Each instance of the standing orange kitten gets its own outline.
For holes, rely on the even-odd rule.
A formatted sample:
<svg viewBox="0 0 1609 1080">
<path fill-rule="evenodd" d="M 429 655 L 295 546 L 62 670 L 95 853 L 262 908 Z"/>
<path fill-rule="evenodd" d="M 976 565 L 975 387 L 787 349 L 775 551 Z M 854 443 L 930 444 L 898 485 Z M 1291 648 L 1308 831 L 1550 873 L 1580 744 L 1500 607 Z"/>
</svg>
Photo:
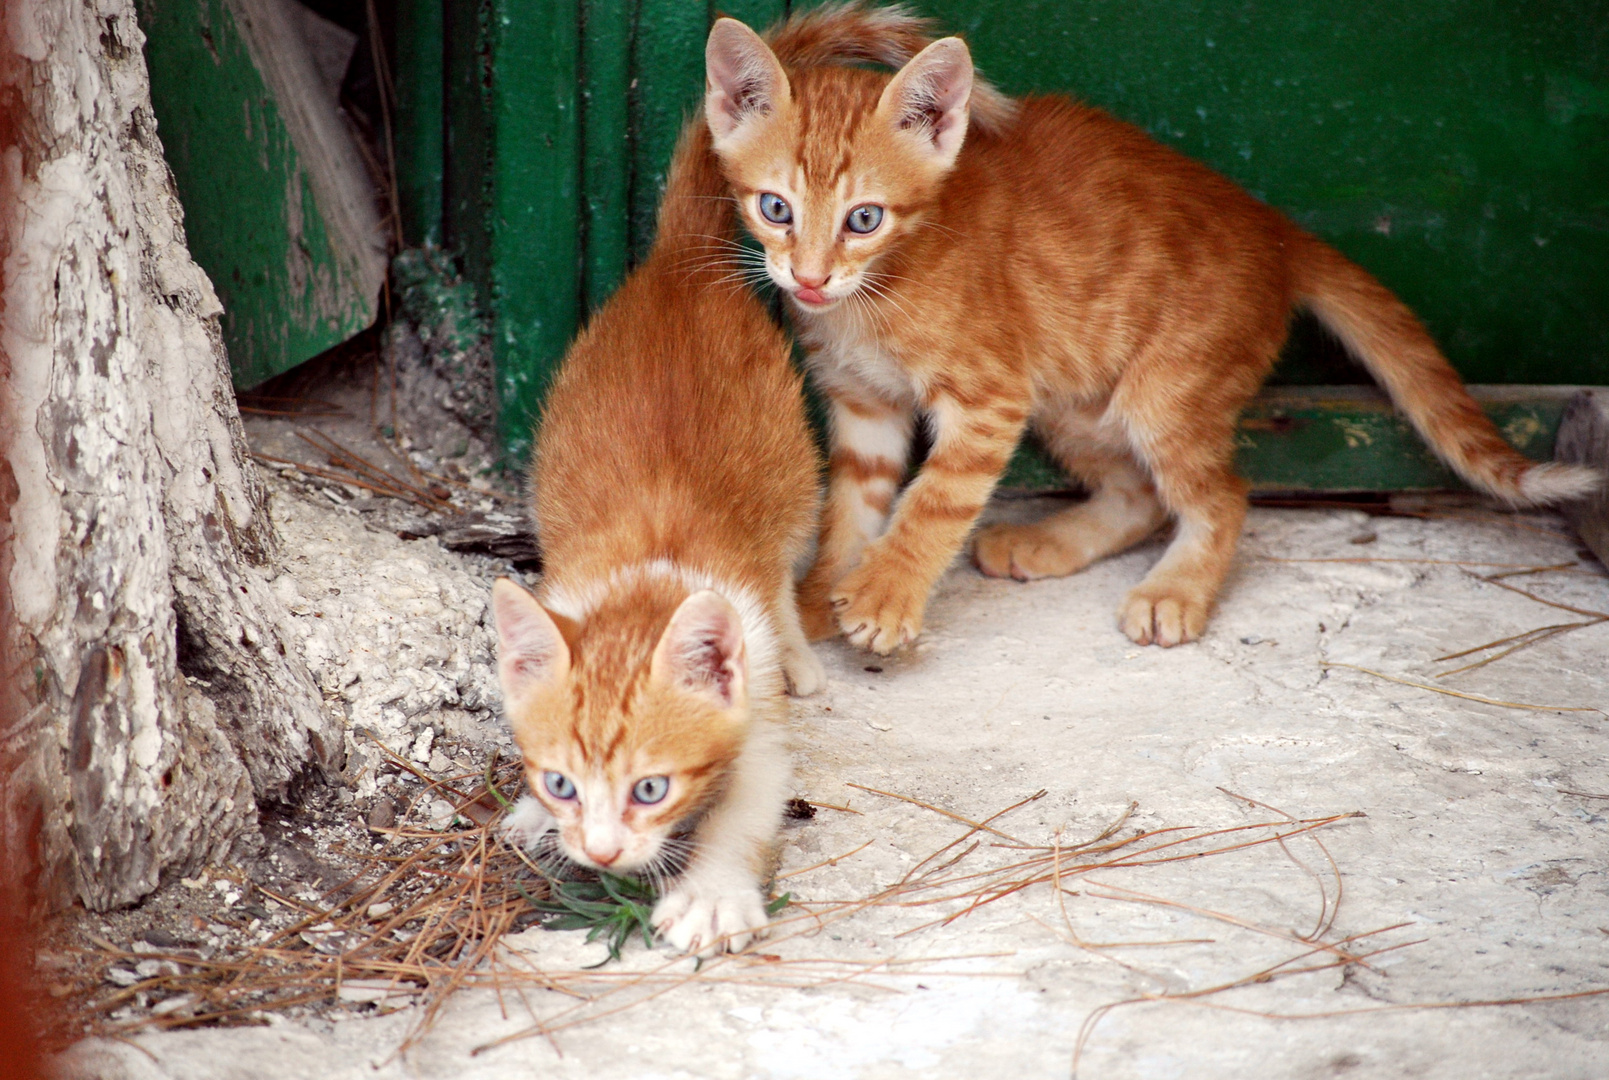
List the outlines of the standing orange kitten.
<svg viewBox="0 0 1609 1080">
<path fill-rule="evenodd" d="M 785 682 L 802 695 L 818 690 L 825 675 L 803 636 L 794 604 L 794 567 L 811 543 L 818 502 L 817 460 L 786 338 L 718 256 L 736 228 L 701 122 L 694 122 L 673 160 L 653 251 L 575 341 L 547 398 L 531 473 L 544 567 L 541 601 L 505 578 L 493 593 L 504 702 L 537 804 L 524 800 L 513 825 L 528 840 L 556 819 L 560 847 L 570 859 L 597 870 L 643 873 L 662 882 L 686 862 L 653 911 L 654 926 L 670 945 L 696 954 L 743 947 L 767 922 L 761 885 L 787 793 Z"/>
<path fill-rule="evenodd" d="M 862 37 L 862 53 L 902 66 L 896 75 L 846 67 L 786 67 L 756 34 L 732 19 L 719 20 L 708 39 L 706 114 L 716 150 L 749 229 L 765 247 L 765 270 L 788 297 L 816 381 L 831 403 L 830 479 L 817 560 L 800 590 L 806 625 L 814 635 L 841 629 L 854 643 L 884 654 L 917 637 L 930 589 L 961 548 L 1023 432 L 1031 424 L 1057 462 L 1091 491 L 1089 500 L 1032 525 L 995 525 L 978 535 L 974 556 L 985 574 L 1027 579 L 1068 574 L 1148 538 L 1171 518 L 1178 523 L 1171 545 L 1118 611 L 1122 630 L 1137 643 L 1169 646 L 1199 638 L 1230 564 L 1247 507 L 1246 486 L 1233 472 L 1235 419 L 1274 365 L 1295 307 L 1310 309 L 1360 359 L 1441 457 L 1466 481 L 1515 505 L 1577 497 L 1598 481 L 1589 469 L 1532 463 L 1505 444 L 1411 311 L 1366 272 L 1218 174 L 1156 142 L 1136 127 L 1061 97 L 1006 99 L 975 77 L 966 44 L 955 36 L 928 44 L 923 19 L 848 5 L 797 18 L 782 33 L 797 35 L 813 20 Z M 919 474 L 899 497 L 918 413 L 931 424 L 932 450 Z"/>
</svg>

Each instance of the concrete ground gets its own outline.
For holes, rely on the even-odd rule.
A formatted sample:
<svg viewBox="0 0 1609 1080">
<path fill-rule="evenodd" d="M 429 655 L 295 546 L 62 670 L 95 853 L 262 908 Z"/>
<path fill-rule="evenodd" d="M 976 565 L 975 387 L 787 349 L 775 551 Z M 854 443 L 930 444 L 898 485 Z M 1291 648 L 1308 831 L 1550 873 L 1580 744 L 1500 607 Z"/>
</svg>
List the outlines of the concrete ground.
<svg viewBox="0 0 1609 1080">
<path fill-rule="evenodd" d="M 164 1034 L 82 1044 L 68 1058 L 79 1075 L 146 1080 L 436 1078 L 1069 1077 L 1083 1027 L 1079 1078 L 1609 1077 L 1609 996 L 1474 1007 L 1449 1005 L 1574 994 L 1609 988 L 1609 715 L 1609 622 L 1576 629 L 1464 674 L 1435 677 L 1490 653 L 1437 663 L 1435 658 L 1545 625 L 1588 620 L 1474 576 L 1577 561 L 1577 543 L 1557 519 L 1476 514 L 1477 520 L 1374 518 L 1350 511 L 1257 510 L 1251 515 L 1235 572 L 1204 641 L 1172 650 L 1135 647 L 1115 630 L 1113 610 L 1161 550 L 1152 544 L 1065 580 L 1025 584 L 988 580 L 960 565 L 941 583 L 916 650 L 888 661 L 828 644 L 829 689 L 795 707 L 798 794 L 830 808 L 785 832 L 781 885 L 823 918 L 817 933 L 797 913 L 749 960 L 709 966 L 682 986 L 652 981 L 588 1003 L 552 990 L 461 993 L 406 1056 L 393 1054 L 417 1017 L 410 1014 Z M 823 902 L 869 898 L 969 830 L 937 810 L 864 790 L 875 787 L 977 821 L 1043 789 L 1046 794 L 992 823 L 1024 846 L 1049 845 L 1055 863 L 1137 803 L 1120 832 L 1191 826 L 1222 828 L 1361 812 L 1314 833 L 1164 864 L 1100 869 L 1030 886 L 944 925 L 895 936 L 963 905 L 834 909 Z M 1609 578 L 1592 560 L 1504 582 L 1582 610 L 1609 611 Z M 568 972 L 603 955 L 578 934 L 527 930 L 514 944 L 529 964 Z M 945 876 L 988 870 L 1032 855 L 987 832 Z M 693 964 L 633 946 L 596 988 L 620 988 L 622 971 L 691 974 Z M 1580 709 L 1517 708 L 1452 697 L 1328 663 L 1351 665 L 1492 700 Z M 1265 827 L 1164 850 L 1200 853 L 1275 834 Z M 577 1025 L 473 1053 L 478 1047 L 530 1028 L 533 1016 Z M 1345 966 L 1302 937 L 1358 954 L 1397 947 Z M 1045 507 L 1026 500 L 996 507 L 1001 514 L 1039 514 Z M 1204 997 L 1181 996 L 1240 981 L 1243 985 Z"/>
</svg>

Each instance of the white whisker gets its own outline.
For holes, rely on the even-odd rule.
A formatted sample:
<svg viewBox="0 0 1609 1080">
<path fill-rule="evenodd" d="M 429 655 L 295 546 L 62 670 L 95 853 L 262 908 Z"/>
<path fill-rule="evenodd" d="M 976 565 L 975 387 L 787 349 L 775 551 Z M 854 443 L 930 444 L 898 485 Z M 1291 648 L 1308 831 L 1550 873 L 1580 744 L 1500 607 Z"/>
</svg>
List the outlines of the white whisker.
<svg viewBox="0 0 1609 1080">
<path fill-rule="evenodd" d="M 957 239 L 963 239 L 962 234 L 957 230 L 948 226 L 936 222 L 928 221 L 918 221 L 914 225 L 919 228 L 932 228 L 949 234 Z"/>
<path fill-rule="evenodd" d="M 907 318 L 913 318 L 911 311 L 893 292 L 891 288 L 875 280 L 868 274 L 863 281 L 864 288 L 870 291 L 882 300 L 898 310 Z"/>
</svg>

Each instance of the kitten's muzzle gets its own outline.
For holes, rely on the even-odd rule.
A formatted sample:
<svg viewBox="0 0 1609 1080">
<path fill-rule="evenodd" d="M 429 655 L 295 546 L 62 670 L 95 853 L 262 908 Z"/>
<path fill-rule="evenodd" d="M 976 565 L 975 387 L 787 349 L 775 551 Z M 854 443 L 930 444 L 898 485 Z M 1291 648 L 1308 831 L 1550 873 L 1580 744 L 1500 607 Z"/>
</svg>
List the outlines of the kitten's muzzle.
<svg viewBox="0 0 1609 1080">
<path fill-rule="evenodd" d="M 586 858 L 601 868 L 607 869 L 620 859 L 624 848 L 617 847 L 612 852 L 600 853 L 588 847 L 583 847 L 583 852 Z"/>
<path fill-rule="evenodd" d="M 797 267 L 792 267 L 789 272 L 799 287 L 792 291 L 795 298 L 808 305 L 823 305 L 831 302 L 823 290 L 831 277 L 830 273 L 819 276 L 801 275 Z"/>
</svg>

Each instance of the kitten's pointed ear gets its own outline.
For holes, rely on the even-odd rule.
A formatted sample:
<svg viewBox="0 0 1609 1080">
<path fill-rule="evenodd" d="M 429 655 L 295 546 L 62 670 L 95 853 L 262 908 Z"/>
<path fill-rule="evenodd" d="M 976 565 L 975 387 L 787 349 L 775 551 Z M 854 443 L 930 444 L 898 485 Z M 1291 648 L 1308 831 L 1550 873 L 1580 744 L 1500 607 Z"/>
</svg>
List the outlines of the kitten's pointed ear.
<svg viewBox="0 0 1609 1080">
<path fill-rule="evenodd" d="M 552 684 L 566 675 L 570 665 L 569 646 L 553 618 L 528 591 L 506 578 L 500 578 L 493 585 L 493 611 L 498 633 L 498 674 L 506 708 L 535 690 Z"/>
<path fill-rule="evenodd" d="M 732 145 L 734 137 L 748 119 L 769 115 L 792 99 L 785 71 L 768 46 L 752 29 L 735 19 L 721 18 L 716 21 L 707 40 L 705 113 L 716 150 L 723 151 Z"/>
<path fill-rule="evenodd" d="M 935 164 L 943 170 L 952 166 L 963 144 L 968 124 L 970 99 L 974 80 L 974 71 L 969 51 L 964 41 L 956 36 L 934 42 L 913 58 L 895 75 L 882 94 L 878 109 L 896 128 L 913 136 Z"/>
<path fill-rule="evenodd" d="M 650 666 L 650 681 L 658 685 L 686 690 L 704 697 L 721 708 L 736 708 L 746 703 L 747 660 L 740 616 L 731 603 L 714 591 L 704 590 L 687 597 L 675 612 L 656 647 Z"/>
</svg>

